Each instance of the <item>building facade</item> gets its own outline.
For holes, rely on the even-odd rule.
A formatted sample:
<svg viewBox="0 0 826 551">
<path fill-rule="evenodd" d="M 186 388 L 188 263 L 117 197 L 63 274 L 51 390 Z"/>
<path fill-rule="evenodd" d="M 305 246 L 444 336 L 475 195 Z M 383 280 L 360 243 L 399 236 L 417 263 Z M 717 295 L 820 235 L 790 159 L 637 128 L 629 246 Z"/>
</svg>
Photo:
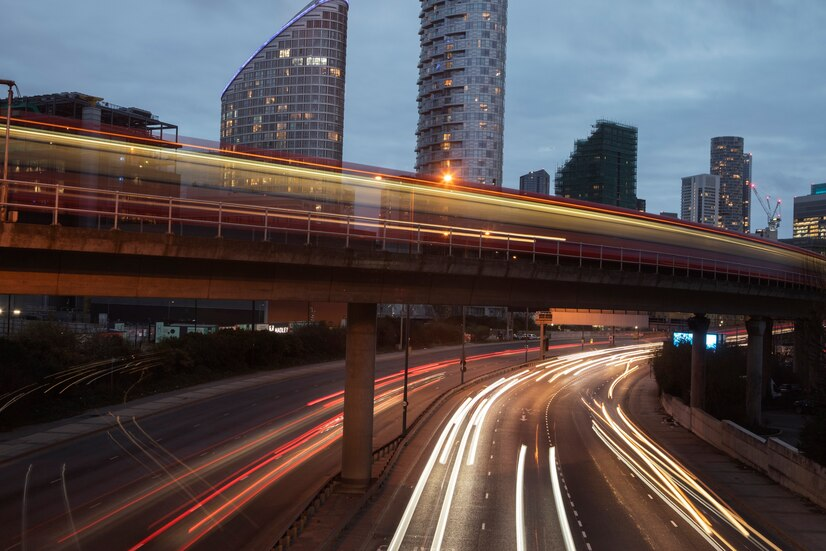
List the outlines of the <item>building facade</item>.
<svg viewBox="0 0 826 551">
<path fill-rule="evenodd" d="M 530 172 L 520 177 L 519 184 L 520 191 L 535 193 L 539 194 L 550 195 L 550 175 L 543 169 Z"/>
<path fill-rule="evenodd" d="M 680 219 L 712 226 L 717 226 L 719 217 L 719 202 L 720 176 L 707 174 L 701 174 L 682 178 L 681 201 L 681 210 Z"/>
<path fill-rule="evenodd" d="M 480 184 L 502 186 L 507 0 L 490 0 L 483 2 L 421 0 L 420 57 L 417 101 L 419 117 L 417 129 L 416 170 L 421 175 L 452 178 Z"/>
<path fill-rule="evenodd" d="M 710 163 L 710 173 L 720 177 L 719 206 L 719 213 L 718 226 L 735 232 L 744 233 L 750 233 L 750 205 L 752 158 L 751 153 L 744 153 L 744 141 L 742 137 L 728 136 L 711 138 Z"/>
<path fill-rule="evenodd" d="M 593 127 L 591 135 L 586 139 L 576 141 L 574 150 L 564 165 L 558 168 L 555 179 L 555 193 L 560 196 L 637 210 L 644 210 L 644 202 L 636 197 L 636 177 L 638 128 L 600 119 Z"/>
<path fill-rule="evenodd" d="M 347 0 L 314 0 L 307 5 L 249 58 L 229 82 L 221 96 L 221 147 L 235 149 L 275 151 L 297 156 L 338 161 L 342 160 L 348 5 Z"/>
<path fill-rule="evenodd" d="M 794 197 L 793 232 L 793 238 L 803 238 L 826 239 L 826 183 L 811 185 L 811 194 L 806 196 Z"/>
</svg>

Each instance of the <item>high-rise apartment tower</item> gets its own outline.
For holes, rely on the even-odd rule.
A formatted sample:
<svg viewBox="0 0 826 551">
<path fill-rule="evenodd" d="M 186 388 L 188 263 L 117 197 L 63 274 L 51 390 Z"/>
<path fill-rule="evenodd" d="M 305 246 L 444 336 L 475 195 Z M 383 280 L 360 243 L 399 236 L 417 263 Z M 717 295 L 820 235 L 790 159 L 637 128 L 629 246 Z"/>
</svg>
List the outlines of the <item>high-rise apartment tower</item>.
<svg viewBox="0 0 826 551">
<path fill-rule="evenodd" d="M 469 182 L 501 186 L 502 182 L 507 0 L 490 0 L 483 2 L 432 0 L 421 0 L 421 12 L 418 108 L 419 116 L 416 151 L 416 170 L 419 174 L 441 177 L 446 175 Z"/>
<path fill-rule="evenodd" d="M 746 233 L 750 232 L 750 194 L 752 158 L 750 154 L 744 152 L 744 141 L 742 137 L 728 136 L 711 138 L 710 165 L 710 173 L 720 177 L 719 214 L 718 226 L 735 232 Z"/>
<path fill-rule="evenodd" d="M 550 175 L 543 169 L 530 172 L 520 177 L 519 184 L 520 191 L 530 192 L 539 194 L 550 195 Z"/>
<path fill-rule="evenodd" d="M 707 174 L 701 174 L 682 178 L 681 203 L 681 210 L 680 219 L 712 226 L 717 226 L 719 215 L 719 199 L 720 177 L 715 175 Z"/>
<path fill-rule="evenodd" d="M 342 157 L 348 4 L 347 0 L 314 0 L 307 5 L 249 58 L 228 84 L 221 97 L 221 147 L 236 147 L 283 152 L 301 156 L 340 161 Z"/>
<path fill-rule="evenodd" d="M 592 133 L 588 138 L 576 141 L 574 150 L 564 165 L 558 168 L 555 180 L 555 195 L 637 210 L 644 210 L 644 202 L 637 198 L 636 191 L 637 139 L 639 130 L 635 127 L 599 119 L 593 127 Z"/>
</svg>

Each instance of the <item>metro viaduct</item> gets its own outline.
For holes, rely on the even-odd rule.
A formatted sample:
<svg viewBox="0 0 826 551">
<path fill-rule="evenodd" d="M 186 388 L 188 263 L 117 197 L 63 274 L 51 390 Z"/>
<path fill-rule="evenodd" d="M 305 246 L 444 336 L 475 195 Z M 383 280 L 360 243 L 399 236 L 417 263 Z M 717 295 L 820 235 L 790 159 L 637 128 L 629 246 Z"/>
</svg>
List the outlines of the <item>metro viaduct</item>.
<svg viewBox="0 0 826 551">
<path fill-rule="evenodd" d="M 700 273 L 676 270 L 654 273 L 643 271 L 633 264 L 611 269 L 590 264 L 571 265 L 541 262 L 398 253 L 385 251 L 289 245 L 222 239 L 11 223 L 0 226 L 0 293 L 16 294 L 215 299 L 294 300 L 347 303 L 346 373 L 342 463 L 342 481 L 355 489 L 365 489 L 370 482 L 377 303 L 405 303 L 459 305 L 497 305 L 519 307 L 595 308 L 621 310 L 697 312 L 690 322 L 694 333 L 691 406 L 704 407 L 704 336 L 709 326 L 705 313 L 748 315 L 748 403 L 749 418 L 759 424 L 763 357 L 763 336 L 773 317 L 811 324 L 822 323 L 826 295 L 821 288 L 759 284 L 746 278 L 723 280 Z"/>
</svg>

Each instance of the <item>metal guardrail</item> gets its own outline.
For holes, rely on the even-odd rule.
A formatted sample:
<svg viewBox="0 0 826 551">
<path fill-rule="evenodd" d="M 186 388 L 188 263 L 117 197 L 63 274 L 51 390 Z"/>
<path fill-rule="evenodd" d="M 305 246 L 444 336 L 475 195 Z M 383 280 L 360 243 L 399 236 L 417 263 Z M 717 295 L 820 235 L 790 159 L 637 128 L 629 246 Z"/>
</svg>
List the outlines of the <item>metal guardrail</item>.
<svg viewBox="0 0 826 551">
<path fill-rule="evenodd" d="M 237 236 L 238 232 L 250 232 L 253 240 L 271 241 L 282 236 L 296 238 L 308 246 L 317 238 L 334 238 L 348 249 L 358 242 L 370 241 L 385 251 L 391 243 L 415 254 L 433 254 L 437 249 L 449 256 L 459 253 L 480 259 L 487 256 L 510 261 L 529 259 L 533 262 L 596 267 L 679 276 L 782 287 L 822 289 L 826 284 L 826 278 L 817 275 L 707 257 L 677 254 L 649 249 L 610 246 L 568 241 L 562 238 L 535 234 L 507 232 L 470 227 L 385 219 L 336 213 L 141 194 L 54 184 L 9 180 L 2 183 L 7 189 L 7 202 L 1 205 L 11 213 L 49 213 L 51 224 L 58 225 L 67 217 L 93 218 L 98 228 L 141 232 L 160 227 L 170 234 L 190 227 L 217 237 Z"/>
</svg>

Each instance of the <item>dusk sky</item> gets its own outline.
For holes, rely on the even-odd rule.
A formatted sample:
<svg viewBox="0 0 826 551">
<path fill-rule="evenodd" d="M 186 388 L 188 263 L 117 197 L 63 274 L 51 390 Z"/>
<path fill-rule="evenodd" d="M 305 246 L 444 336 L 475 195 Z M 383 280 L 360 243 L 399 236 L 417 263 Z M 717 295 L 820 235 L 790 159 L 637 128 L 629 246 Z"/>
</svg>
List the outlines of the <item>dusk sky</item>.
<svg viewBox="0 0 826 551">
<path fill-rule="evenodd" d="M 741 135 L 754 158 L 753 178 L 763 194 L 784 199 L 782 237 L 791 236 L 792 196 L 809 194 L 810 183 L 826 181 L 826 3 L 822 0 L 511 0 L 509 7 L 505 127 L 505 186 L 518 187 L 518 175 L 544 167 L 551 175 L 572 151 L 574 140 L 589 136 L 592 124 L 601 117 L 639 127 L 638 196 L 647 200 L 649 212 L 679 211 L 680 177 L 709 172 L 709 138 L 720 135 Z M 2 34 L 5 46 L 0 61 L 0 78 L 15 79 L 24 95 L 71 91 L 93 94 L 118 105 L 142 107 L 179 126 L 182 135 L 218 140 L 221 91 L 246 59 L 306 4 L 307 0 L 246 1 L 198 0 L 123 2 L 84 0 L 79 3 L 33 0 L 15 3 L 3 2 Z M 413 0 L 351 0 L 349 24 L 344 157 L 346 161 L 412 171 L 415 145 L 419 3 Z M 762 227 L 766 217 L 753 206 L 753 228 Z"/>
</svg>

